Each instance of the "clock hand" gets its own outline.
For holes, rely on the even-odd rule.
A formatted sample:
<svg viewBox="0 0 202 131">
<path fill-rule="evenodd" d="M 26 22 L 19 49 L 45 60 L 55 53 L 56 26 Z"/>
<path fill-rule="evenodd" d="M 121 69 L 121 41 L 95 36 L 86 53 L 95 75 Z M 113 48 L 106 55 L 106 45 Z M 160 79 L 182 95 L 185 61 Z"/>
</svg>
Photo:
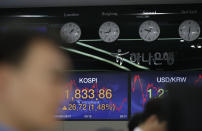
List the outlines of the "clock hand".
<svg viewBox="0 0 202 131">
<path fill-rule="evenodd" d="M 75 30 L 73 29 L 69 32 L 71 33 Z"/>
<path fill-rule="evenodd" d="M 145 39 L 146 39 L 149 33 L 150 33 L 149 31 L 145 37 Z"/>
<path fill-rule="evenodd" d="M 145 31 L 150 32 L 151 32 L 151 29 L 144 29 Z"/>
<path fill-rule="evenodd" d="M 108 29 L 110 30 L 104 33 L 110 33 L 111 31 L 111 29 Z"/>
<path fill-rule="evenodd" d="M 188 37 L 190 41 L 190 32 L 191 28 L 189 26 L 189 30 Z"/>
</svg>

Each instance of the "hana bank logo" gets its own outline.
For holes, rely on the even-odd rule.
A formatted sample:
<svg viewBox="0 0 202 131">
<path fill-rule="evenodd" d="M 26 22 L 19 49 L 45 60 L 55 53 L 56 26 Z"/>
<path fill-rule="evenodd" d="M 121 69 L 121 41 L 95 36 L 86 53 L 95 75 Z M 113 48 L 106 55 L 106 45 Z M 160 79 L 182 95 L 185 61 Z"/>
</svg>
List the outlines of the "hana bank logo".
<svg viewBox="0 0 202 131">
<path fill-rule="evenodd" d="M 120 49 L 118 49 L 116 53 L 112 53 L 110 54 L 116 58 L 116 63 L 119 63 L 119 65 L 122 65 L 125 60 L 124 56 L 130 55 L 129 58 L 132 63 L 139 64 L 139 65 L 143 63 L 147 63 L 149 65 L 154 65 L 156 66 L 166 64 L 170 66 L 174 64 L 175 61 L 174 56 L 174 52 L 162 52 L 164 53 L 160 52 L 149 52 L 146 54 L 147 53 L 134 52 L 130 53 L 129 51 L 125 52 L 121 52 L 123 51 Z"/>
<path fill-rule="evenodd" d="M 111 53 L 113 54 L 111 55 L 116 57 L 116 62 L 120 64 L 118 65 L 122 65 L 123 63 L 124 58 L 122 56 L 129 54 L 129 51 L 124 53 L 123 54 L 121 49 L 119 49 L 118 48 L 117 53 Z"/>
</svg>

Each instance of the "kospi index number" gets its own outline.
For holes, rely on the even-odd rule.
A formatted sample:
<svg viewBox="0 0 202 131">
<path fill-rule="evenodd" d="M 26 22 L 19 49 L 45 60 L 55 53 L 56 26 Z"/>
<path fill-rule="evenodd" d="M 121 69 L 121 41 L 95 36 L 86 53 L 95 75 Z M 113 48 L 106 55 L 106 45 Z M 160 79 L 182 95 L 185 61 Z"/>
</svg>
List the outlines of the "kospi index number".
<svg viewBox="0 0 202 131">
<path fill-rule="evenodd" d="M 74 100 L 74 98 L 77 99 L 82 99 L 80 98 L 84 99 L 84 100 L 89 98 L 90 99 L 94 99 L 94 98 L 98 99 L 102 99 L 106 98 L 107 99 L 111 99 L 112 97 L 112 90 L 110 89 L 99 89 L 97 94 L 95 94 L 95 90 L 93 89 L 88 89 L 90 90 L 86 89 L 77 89 L 75 90 L 75 94 L 73 98 Z"/>
<path fill-rule="evenodd" d="M 127 119 L 128 117 L 128 74 L 126 73 L 77 73 L 72 76 L 71 80 L 67 81 L 67 84 L 65 88 L 64 97 L 64 101 L 62 105 L 61 105 L 59 109 L 59 114 L 56 116 L 61 116 L 58 118 L 67 119 L 122 119 Z M 67 118 L 66 116 L 72 116 Z M 120 116 L 124 116 L 125 117 L 120 117 Z"/>
</svg>

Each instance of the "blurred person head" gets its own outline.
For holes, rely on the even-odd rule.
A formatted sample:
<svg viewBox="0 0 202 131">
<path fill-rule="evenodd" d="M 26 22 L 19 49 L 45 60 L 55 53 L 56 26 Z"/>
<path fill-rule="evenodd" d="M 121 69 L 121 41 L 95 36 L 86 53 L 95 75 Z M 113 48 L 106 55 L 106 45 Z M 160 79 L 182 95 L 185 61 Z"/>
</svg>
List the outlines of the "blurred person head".
<svg viewBox="0 0 202 131">
<path fill-rule="evenodd" d="M 144 114 L 143 113 L 139 113 L 135 115 L 134 115 L 129 122 L 128 126 L 129 130 L 130 131 L 134 131 L 135 128 L 139 126 L 139 125 L 145 121 L 144 116 Z"/>
<path fill-rule="evenodd" d="M 186 84 L 182 83 L 184 84 L 179 83 L 181 84 L 171 84 L 167 85 L 167 87 L 169 90 L 167 101 L 164 103 L 164 107 L 167 115 L 168 117 L 168 130 L 171 131 L 195 131 L 202 130 L 201 122 L 202 114 L 202 106 L 201 102 L 202 96 L 202 90 L 201 85 L 195 85 L 187 83 Z"/>
<path fill-rule="evenodd" d="M 59 42 L 55 39 L 45 34 L 39 32 L 35 32 L 24 30 L 16 30 L 2 33 L 0 37 L 0 124 L 14 128 L 20 130 L 30 130 L 36 128 L 48 128 L 49 126 L 54 124 L 55 120 L 54 116 L 60 103 L 63 97 L 63 89 L 65 82 L 64 71 L 69 68 L 69 60 L 59 48 Z"/>
<path fill-rule="evenodd" d="M 168 119 L 167 118 L 166 116 L 163 108 L 162 105 L 164 101 L 164 98 L 162 97 L 160 98 L 151 99 L 150 102 L 149 100 L 145 106 L 144 111 L 144 117 L 147 118 L 148 118 L 153 115 L 156 115 L 158 119 L 160 122 Z"/>
<path fill-rule="evenodd" d="M 165 131 L 167 130 L 167 126 L 166 117 L 164 113 L 161 105 L 163 100 L 164 99 L 157 98 L 149 101 L 146 105 L 143 113 L 138 114 L 133 117 L 129 123 L 129 130 L 132 131 L 136 130 L 139 131 Z"/>
</svg>

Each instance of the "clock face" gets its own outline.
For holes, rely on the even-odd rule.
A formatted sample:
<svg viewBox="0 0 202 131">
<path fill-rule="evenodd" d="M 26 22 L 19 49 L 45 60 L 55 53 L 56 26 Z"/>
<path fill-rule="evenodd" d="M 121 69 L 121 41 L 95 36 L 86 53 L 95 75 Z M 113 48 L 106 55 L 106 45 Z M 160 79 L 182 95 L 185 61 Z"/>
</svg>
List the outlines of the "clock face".
<svg viewBox="0 0 202 131">
<path fill-rule="evenodd" d="M 75 23 L 72 22 L 68 23 L 67 23 L 63 25 L 60 31 L 60 34 L 63 40 L 68 43 L 74 43 L 79 40 L 79 39 L 81 35 L 81 31 L 80 27 Z"/>
<path fill-rule="evenodd" d="M 183 22 L 182 22 L 180 26 L 179 27 L 179 33 L 180 37 L 186 41 L 193 41 L 197 39 L 199 37 L 200 33 L 200 28 L 199 24 L 195 21 L 191 20 L 187 20 Z"/>
<path fill-rule="evenodd" d="M 151 20 L 149 20 L 144 22 L 140 25 L 139 30 L 139 34 L 140 36 L 144 41 L 151 42 L 155 40 L 159 37 L 160 33 L 160 28 L 156 22 Z"/>
<path fill-rule="evenodd" d="M 105 42 L 109 43 L 113 42 L 117 40 L 120 34 L 120 30 L 118 25 L 116 23 L 112 22 L 106 22 L 104 23 L 100 26 L 99 33 L 100 38 Z"/>
</svg>

